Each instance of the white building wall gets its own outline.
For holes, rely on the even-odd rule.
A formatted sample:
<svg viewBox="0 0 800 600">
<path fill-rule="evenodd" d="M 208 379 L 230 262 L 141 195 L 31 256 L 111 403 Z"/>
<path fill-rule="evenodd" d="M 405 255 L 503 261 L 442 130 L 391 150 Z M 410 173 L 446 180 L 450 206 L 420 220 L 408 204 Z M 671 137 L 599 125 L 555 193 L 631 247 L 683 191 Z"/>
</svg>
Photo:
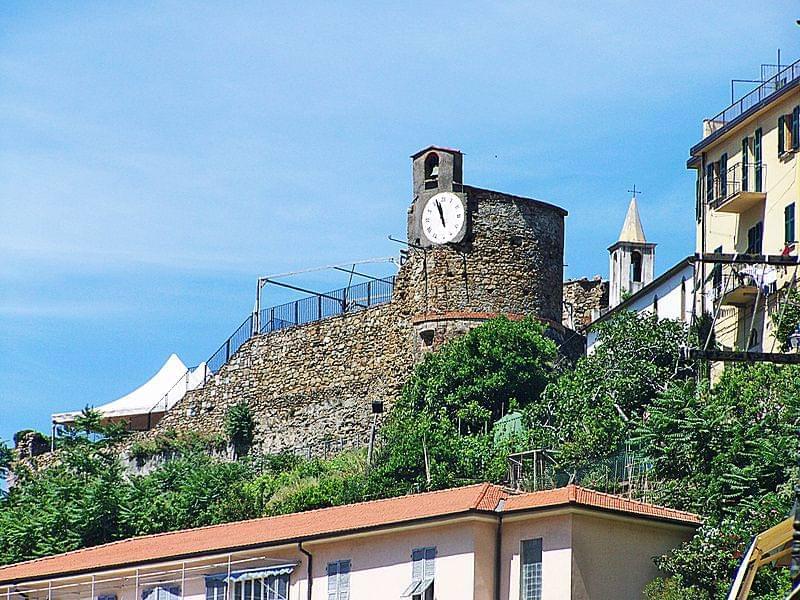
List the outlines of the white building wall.
<svg viewBox="0 0 800 600">
<path fill-rule="evenodd" d="M 662 282 L 638 293 L 625 308 L 640 314 L 647 312 L 658 315 L 659 319 L 668 319 L 679 320 L 687 324 L 691 322 L 694 284 L 693 278 L 694 270 L 691 265 L 687 265 Z M 587 354 L 593 353 L 597 342 L 597 332 L 590 329 L 587 335 Z"/>
</svg>

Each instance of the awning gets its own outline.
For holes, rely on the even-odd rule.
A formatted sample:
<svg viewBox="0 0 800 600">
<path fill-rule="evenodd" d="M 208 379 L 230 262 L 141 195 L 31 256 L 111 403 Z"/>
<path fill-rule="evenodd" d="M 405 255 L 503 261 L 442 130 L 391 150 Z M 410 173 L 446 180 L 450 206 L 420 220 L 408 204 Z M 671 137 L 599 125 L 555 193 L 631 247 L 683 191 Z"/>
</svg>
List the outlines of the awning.
<svg viewBox="0 0 800 600">
<path fill-rule="evenodd" d="M 206 371 L 204 363 L 192 370 L 188 369 L 176 354 L 172 354 L 155 375 L 137 389 L 118 399 L 95 407 L 104 420 L 125 418 L 152 413 L 164 413 L 173 407 L 187 392 L 200 386 L 204 383 Z M 71 424 L 81 415 L 81 411 L 71 411 L 71 412 L 52 414 L 53 424 Z"/>
<path fill-rule="evenodd" d="M 433 578 L 412 582 L 410 586 L 405 590 L 401 597 L 410 597 L 416 595 L 422 595 L 431 587 L 433 583 Z"/>
<path fill-rule="evenodd" d="M 205 576 L 206 582 L 237 582 L 268 578 L 292 573 L 297 564 L 292 563 L 242 571 L 231 572 L 230 576 L 226 573 L 222 573 Z"/>
</svg>

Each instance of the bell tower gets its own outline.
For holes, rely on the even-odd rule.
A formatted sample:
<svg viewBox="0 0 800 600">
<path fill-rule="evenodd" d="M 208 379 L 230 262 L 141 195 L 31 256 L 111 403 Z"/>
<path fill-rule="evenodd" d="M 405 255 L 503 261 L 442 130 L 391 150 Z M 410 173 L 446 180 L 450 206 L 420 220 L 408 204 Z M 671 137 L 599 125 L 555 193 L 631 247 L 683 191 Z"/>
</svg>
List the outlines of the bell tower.
<svg viewBox="0 0 800 600">
<path fill-rule="evenodd" d="M 609 308 L 613 308 L 622 302 L 626 296 L 637 292 L 643 287 L 652 282 L 654 277 L 655 243 L 650 243 L 646 241 L 638 210 L 637 199 L 635 191 L 630 202 L 626 216 L 618 241 L 608 248 L 610 256 Z"/>
<path fill-rule="evenodd" d="M 429 247 L 433 244 L 423 233 L 422 220 L 422 212 L 428 200 L 434 196 L 443 192 L 449 192 L 460 198 L 463 204 L 467 209 L 467 199 L 463 184 L 463 154 L 458 150 L 444 147 L 430 146 L 411 156 L 414 200 L 409 212 L 408 227 L 408 242 L 418 246 Z M 459 238 L 451 241 L 456 242 L 463 240 L 465 230 Z M 465 219 L 468 223 L 469 214 L 465 214 Z"/>
</svg>

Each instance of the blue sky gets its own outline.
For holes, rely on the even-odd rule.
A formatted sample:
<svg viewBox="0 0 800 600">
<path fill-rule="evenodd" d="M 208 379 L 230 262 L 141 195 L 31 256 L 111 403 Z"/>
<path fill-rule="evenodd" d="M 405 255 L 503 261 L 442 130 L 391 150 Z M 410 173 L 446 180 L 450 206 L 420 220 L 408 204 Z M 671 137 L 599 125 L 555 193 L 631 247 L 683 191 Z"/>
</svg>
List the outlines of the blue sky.
<svg viewBox="0 0 800 600">
<path fill-rule="evenodd" d="M 785 63 L 797 58 L 800 34 L 794 2 L 603 2 L 423 2 L 394 3 L 4 2 L 0 14 L 0 440 L 27 426 L 47 430 L 50 413 L 109 401 L 143 383 L 173 351 L 191 365 L 206 359 L 250 311 L 257 275 L 398 253 L 386 235 L 403 236 L 410 192 L 410 153 L 434 142 L 463 149 L 467 183 L 547 200 L 567 209 L 567 277 L 607 275 L 607 246 L 617 238 L 633 183 L 643 190 L 640 209 L 648 239 L 657 242 L 657 272 L 665 269 L 693 249 L 694 179 L 684 166 L 689 147 L 700 138 L 701 120 L 726 107 L 731 78 L 750 78 L 782 48 Z M 302 284 L 339 287 L 342 281 L 309 274 Z M 266 302 L 283 302 L 288 296 L 270 289 Z"/>
</svg>

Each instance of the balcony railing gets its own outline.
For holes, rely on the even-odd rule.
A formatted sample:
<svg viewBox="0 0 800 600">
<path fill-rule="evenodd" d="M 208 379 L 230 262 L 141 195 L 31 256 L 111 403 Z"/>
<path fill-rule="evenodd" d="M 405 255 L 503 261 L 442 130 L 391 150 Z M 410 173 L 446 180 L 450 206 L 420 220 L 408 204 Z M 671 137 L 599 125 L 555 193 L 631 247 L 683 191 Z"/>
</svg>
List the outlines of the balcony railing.
<svg viewBox="0 0 800 600">
<path fill-rule="evenodd" d="M 719 129 L 740 116 L 753 107 L 764 101 L 790 83 L 800 77 L 800 59 L 765 80 L 756 88 L 726 108 L 710 120 L 715 130 Z"/>
<path fill-rule="evenodd" d="M 766 199 L 764 180 L 766 175 L 766 167 L 762 164 L 747 164 L 737 163 L 731 167 L 723 174 L 715 175 L 707 192 L 707 197 L 712 209 L 719 212 L 743 213 Z"/>
</svg>

